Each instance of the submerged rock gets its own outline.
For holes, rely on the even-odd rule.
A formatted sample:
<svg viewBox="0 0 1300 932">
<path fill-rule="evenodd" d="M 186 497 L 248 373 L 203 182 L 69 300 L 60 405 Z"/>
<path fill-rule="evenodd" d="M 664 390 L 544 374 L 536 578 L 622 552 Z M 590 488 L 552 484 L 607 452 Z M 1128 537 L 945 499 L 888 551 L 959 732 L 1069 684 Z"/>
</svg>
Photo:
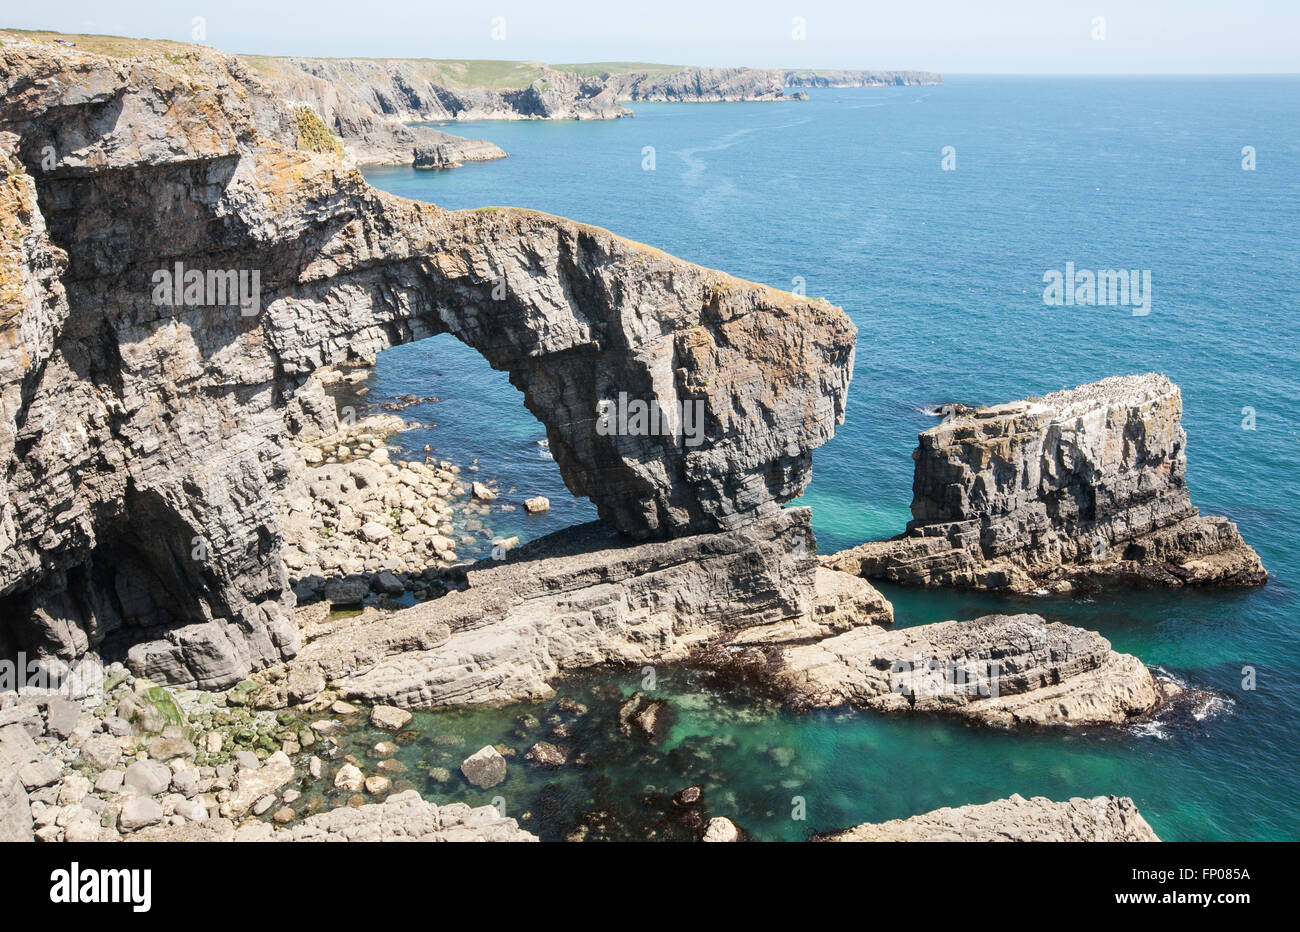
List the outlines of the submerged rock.
<svg viewBox="0 0 1300 932">
<path fill-rule="evenodd" d="M 525 755 L 525 759 L 545 769 L 557 769 L 563 766 L 567 760 L 567 754 L 564 750 L 549 742 L 536 742 Z"/>
<path fill-rule="evenodd" d="M 1064 590 L 1077 583 L 1119 580 L 1162 585 L 1259 585 L 1268 578 L 1256 552 L 1243 542 L 1234 524 L 1224 518 L 1199 516 L 1186 487 L 1186 436 L 1181 424 L 1182 401 L 1179 389 L 1164 376 L 1152 373 L 1104 380 L 1039 398 L 969 410 L 921 434 L 915 456 L 913 519 L 899 538 L 867 543 L 822 559 L 824 565 L 850 573 L 904 583 L 1029 591 L 1041 588 Z"/>
<path fill-rule="evenodd" d="M 620 708 L 618 714 L 619 727 L 624 735 L 641 737 L 653 743 L 661 742 L 667 735 L 675 716 L 666 700 L 657 700 L 638 692 L 633 694 Z"/>
<path fill-rule="evenodd" d="M 1013 796 L 985 804 L 939 809 L 909 818 L 881 823 L 865 823 L 854 828 L 815 837 L 819 841 L 844 842 L 915 841 L 1155 842 L 1160 840 L 1139 812 L 1132 799 L 1126 797 L 1102 796 L 1055 802 L 1042 797 L 1026 798 Z"/>
</svg>

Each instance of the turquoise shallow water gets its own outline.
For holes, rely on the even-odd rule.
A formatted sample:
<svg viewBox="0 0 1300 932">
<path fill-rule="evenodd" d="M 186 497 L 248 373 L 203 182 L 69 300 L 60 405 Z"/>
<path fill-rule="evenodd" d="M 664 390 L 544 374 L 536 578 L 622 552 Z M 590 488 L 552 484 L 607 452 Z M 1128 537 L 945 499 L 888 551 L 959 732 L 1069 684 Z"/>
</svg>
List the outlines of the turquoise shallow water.
<svg viewBox="0 0 1300 932">
<path fill-rule="evenodd" d="M 446 128 L 501 144 L 510 158 L 437 173 L 377 168 L 366 173 L 375 186 L 456 209 L 501 204 L 535 208 L 595 223 L 699 263 L 789 290 L 801 276 L 808 292 L 844 307 L 860 329 L 846 422 L 814 459 L 814 479 L 806 496 L 823 553 L 899 531 L 907 518 L 915 435 L 935 422 L 924 410 L 943 401 L 990 402 L 1038 394 L 1114 374 L 1163 370 L 1183 388 L 1193 499 L 1205 512 L 1230 515 L 1273 573 L 1269 586 L 1250 592 L 1125 592 L 1089 599 L 1020 599 L 888 588 L 902 625 L 1014 608 L 1101 630 L 1118 647 L 1226 700 L 1204 717 L 1131 733 L 1031 736 L 992 734 L 946 723 L 859 715 L 794 716 L 774 712 L 742 725 L 739 699 L 705 693 L 690 678 L 661 677 L 660 688 L 686 704 L 670 743 L 697 734 L 734 734 L 737 744 L 713 754 L 718 787 L 709 802 L 762 837 L 776 838 L 1020 792 L 1055 796 L 1111 792 L 1133 796 L 1162 837 L 1172 839 L 1300 839 L 1300 705 L 1291 678 L 1300 666 L 1296 483 L 1297 298 L 1300 293 L 1300 78 L 962 78 L 936 88 L 816 90 L 804 104 L 638 104 L 636 119 L 593 123 L 476 123 Z M 531 538 L 595 515 L 591 506 L 568 495 L 517 392 L 471 351 L 446 336 L 394 349 L 380 356 L 370 400 L 411 392 L 443 399 L 407 413 L 437 426 L 402 440 L 464 464 L 477 457 L 480 477 L 501 479 L 506 505 L 541 492 L 554 502 L 550 516 L 530 519 L 519 510 L 491 515 L 492 530 Z M 1069 261 L 1081 268 L 1150 268 L 1154 284 L 1151 314 L 1136 318 L 1125 308 L 1045 307 L 1042 274 Z M 754 747 L 793 749 L 808 803 L 808 822 L 790 820 L 788 787 L 773 801 L 770 768 Z M 515 767 L 525 803 L 542 789 Z M 957 170 L 940 170 L 942 147 L 956 147 Z M 1258 170 L 1242 171 L 1241 149 L 1256 149 Z M 1242 667 L 1256 669 L 1258 689 L 1242 689 Z M 1242 429 L 1244 406 L 1254 408 L 1256 430 Z M 655 171 L 642 170 L 645 146 L 655 149 Z M 634 760 L 608 765 L 630 780 Z"/>
</svg>

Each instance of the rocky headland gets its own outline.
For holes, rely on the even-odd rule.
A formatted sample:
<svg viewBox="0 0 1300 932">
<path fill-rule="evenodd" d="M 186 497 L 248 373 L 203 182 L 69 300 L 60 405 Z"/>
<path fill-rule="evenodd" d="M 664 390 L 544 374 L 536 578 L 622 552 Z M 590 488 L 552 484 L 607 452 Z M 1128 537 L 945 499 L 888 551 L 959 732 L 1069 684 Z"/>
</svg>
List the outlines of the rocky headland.
<svg viewBox="0 0 1300 932">
<path fill-rule="evenodd" d="M 0 636 L 4 651 L 71 661 L 95 649 L 127 655 L 134 671 L 171 682 L 221 689 L 300 648 L 279 503 L 298 472 L 292 437 L 337 432 L 337 413 L 310 381 L 322 366 L 370 357 L 387 346 L 450 331 L 505 371 L 547 429 L 550 449 L 571 491 L 594 500 L 604 521 L 636 539 L 679 537 L 734 529 L 775 514 L 808 483 L 813 449 L 830 439 L 842 414 L 853 358 L 855 329 L 840 309 L 704 270 L 607 232 L 534 212 L 502 209 L 451 212 L 378 193 L 335 154 L 300 149 L 294 113 L 235 58 L 195 48 L 180 57 L 116 59 L 51 45 L 27 43 L 0 47 L 0 139 L 6 164 L 7 289 L 0 359 L 5 498 L 0 507 L 0 608 L 8 622 Z M 687 446 L 674 431 L 652 435 L 600 432 L 597 405 L 622 391 L 668 411 L 702 405 L 702 442 Z M 206 300 L 212 269 L 258 287 L 240 299 Z M 159 279 L 198 272 L 194 298 L 159 292 Z"/>
<path fill-rule="evenodd" d="M 840 88 L 890 86 L 935 86 L 943 84 L 941 76 L 930 72 L 910 70 L 893 71 L 837 69 L 805 69 L 786 71 L 783 76 L 784 86 L 788 88 L 805 88 L 809 87 Z"/>
<path fill-rule="evenodd" d="M 412 165 L 418 169 L 446 169 L 506 157 L 504 150 L 485 140 L 463 138 L 423 124 L 451 121 L 536 119 L 553 120 L 615 119 L 634 115 L 624 102 L 718 102 L 804 100 L 806 93 L 787 94 L 785 88 L 941 85 L 941 76 L 921 71 L 755 69 L 742 67 L 689 67 L 651 64 L 557 65 L 524 61 L 466 61 L 423 59 L 325 58 L 240 55 L 239 60 L 248 68 L 238 79 L 254 74 L 298 114 L 318 148 L 335 148 L 359 165 Z M 172 41 L 8 30 L 0 34 L 0 42 L 77 48 L 121 58 L 170 56 L 173 60 L 187 56 L 197 47 Z"/>
<path fill-rule="evenodd" d="M 1155 842 L 1160 840 L 1129 797 L 1072 798 L 1058 803 L 1039 796 L 1027 799 L 1016 794 L 1008 798 L 984 804 L 939 809 L 909 818 L 881 823 L 867 823 L 845 830 L 816 837 L 816 841 L 843 842 Z"/>
<path fill-rule="evenodd" d="M 889 86 L 942 83 L 939 75 L 913 71 L 782 71 L 775 69 L 644 66 L 549 65 L 530 62 L 458 62 L 416 59 L 331 59 L 242 56 L 283 98 L 311 106 L 361 164 L 415 164 L 415 168 L 449 167 L 469 161 L 504 157 L 504 151 L 481 140 L 466 140 L 411 123 L 480 120 L 600 120 L 634 116 L 625 102 L 719 102 L 795 100 L 807 94 L 788 95 L 785 88 Z"/>
<path fill-rule="evenodd" d="M 820 564 L 807 508 L 783 508 L 808 485 L 813 451 L 835 435 L 853 370 L 856 330 L 841 309 L 695 266 L 603 230 L 535 212 L 494 208 L 455 212 L 379 193 L 286 97 L 236 57 L 189 46 L 115 58 L 41 41 L 0 42 L 0 226 L 0 656 L 41 672 L 103 671 L 75 688 L 0 692 L 0 760 L 17 776 L 0 780 L 0 832 L 45 840 L 524 837 L 494 809 L 426 804 L 393 757 L 414 711 L 554 698 L 557 677 L 593 667 L 680 663 L 767 683 L 796 704 L 947 711 L 988 724 L 1120 722 L 1149 711 L 1161 698 L 1144 667 L 1094 634 L 1022 615 L 889 631 L 893 608 L 863 577 Z M 451 516 L 496 497 L 449 462 L 395 460 L 386 437 L 405 426 L 399 416 L 345 417 L 326 389 L 390 346 L 449 332 L 506 372 L 545 432 L 568 489 L 595 502 L 600 519 L 464 564 Z M 932 687 L 931 678 L 880 675 L 916 657 L 997 666 L 999 695 Z M 664 701 L 640 693 L 618 701 L 618 731 L 658 741 L 674 715 Z M 601 403 L 629 395 L 670 414 L 664 432 L 602 430 Z M 504 778 L 505 754 L 487 744 L 459 767 L 468 786 L 490 788 Z M 690 813 L 690 836 L 734 841 L 743 831 L 726 819 L 703 822 L 697 793 L 670 804 Z M 556 731 L 527 750 L 529 766 L 564 767 L 570 749 Z M 395 736 L 357 754 L 338 737 L 367 723 Z M 700 410 L 698 442 L 686 443 L 670 412 Z"/>
<path fill-rule="evenodd" d="M 1165 375 L 1151 374 L 1113 378 L 1027 400 L 978 408 L 953 406 L 950 418 L 921 434 L 915 459 L 913 519 L 899 538 L 872 542 L 823 558 L 825 566 L 857 575 L 919 585 L 1031 591 L 1067 591 L 1073 587 L 1117 581 L 1164 586 L 1250 586 L 1264 584 L 1268 573 L 1229 519 L 1199 515 L 1186 486 L 1186 435 L 1181 424 L 1182 400 L 1179 390 Z"/>
</svg>

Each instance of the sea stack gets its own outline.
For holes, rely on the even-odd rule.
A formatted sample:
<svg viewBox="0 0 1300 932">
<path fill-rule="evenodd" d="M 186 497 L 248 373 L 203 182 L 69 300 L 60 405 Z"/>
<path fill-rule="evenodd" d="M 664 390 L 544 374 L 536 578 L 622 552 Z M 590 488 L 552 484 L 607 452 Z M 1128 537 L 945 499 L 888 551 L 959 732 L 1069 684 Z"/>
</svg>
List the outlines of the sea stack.
<svg viewBox="0 0 1300 932">
<path fill-rule="evenodd" d="M 856 574 L 910 584 L 1032 591 L 1044 588 L 1062 592 L 1080 583 L 1122 580 L 1155 585 L 1247 586 L 1264 584 L 1268 576 L 1255 551 L 1243 542 L 1235 524 L 1225 518 L 1202 516 L 1191 502 L 1186 484 L 1186 435 L 1181 424 L 1182 400 L 1178 387 L 1162 374 L 1150 374 L 1111 378 L 1037 398 L 966 410 L 921 434 L 916 452 L 911 523 L 898 538 L 867 543 L 825 558 L 824 565 Z"/>
</svg>

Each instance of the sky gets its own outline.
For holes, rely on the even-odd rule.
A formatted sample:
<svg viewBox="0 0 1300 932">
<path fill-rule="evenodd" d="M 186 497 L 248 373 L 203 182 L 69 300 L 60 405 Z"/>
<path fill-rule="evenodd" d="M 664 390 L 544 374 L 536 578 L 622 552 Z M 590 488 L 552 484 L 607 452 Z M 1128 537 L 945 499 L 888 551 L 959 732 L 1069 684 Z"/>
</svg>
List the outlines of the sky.
<svg viewBox="0 0 1300 932">
<path fill-rule="evenodd" d="M 1209 73 L 1300 73 L 1300 0 L 1005 0 L 993 3 L 952 0 L 553 0 L 313 0 L 152 0 L 54 0 L 0 11 L 0 27 L 34 28 L 192 41 L 196 17 L 202 17 L 204 42 L 231 52 L 291 55 L 514 59 L 552 62 L 637 61 L 720 66 L 915 69 L 947 73 L 1186 74 Z"/>
</svg>

